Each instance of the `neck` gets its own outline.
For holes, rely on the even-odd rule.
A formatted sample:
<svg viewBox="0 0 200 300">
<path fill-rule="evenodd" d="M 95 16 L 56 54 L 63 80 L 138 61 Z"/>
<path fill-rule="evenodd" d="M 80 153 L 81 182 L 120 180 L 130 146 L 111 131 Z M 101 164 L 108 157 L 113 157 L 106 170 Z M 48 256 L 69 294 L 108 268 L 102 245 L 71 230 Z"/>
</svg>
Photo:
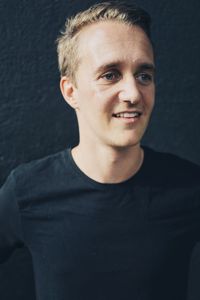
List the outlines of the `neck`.
<svg viewBox="0 0 200 300">
<path fill-rule="evenodd" d="M 140 168 L 143 162 L 143 150 L 139 144 L 134 146 L 120 149 L 104 146 L 93 146 L 92 148 L 85 145 L 80 144 L 72 149 L 72 155 L 74 160 L 77 165 L 87 176 L 96 181 L 102 183 L 118 183 L 126 180 L 136 174 Z"/>
</svg>

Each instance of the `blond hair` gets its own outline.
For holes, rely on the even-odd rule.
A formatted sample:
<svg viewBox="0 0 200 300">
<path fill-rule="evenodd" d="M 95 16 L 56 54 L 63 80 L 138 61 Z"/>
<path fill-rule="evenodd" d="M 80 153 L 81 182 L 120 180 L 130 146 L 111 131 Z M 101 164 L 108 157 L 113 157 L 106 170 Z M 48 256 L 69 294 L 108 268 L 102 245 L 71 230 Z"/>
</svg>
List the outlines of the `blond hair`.
<svg viewBox="0 0 200 300">
<path fill-rule="evenodd" d="M 130 5 L 120 2 L 103 2 L 92 6 L 88 9 L 80 12 L 74 16 L 67 19 L 65 25 L 64 29 L 61 34 L 56 40 L 57 44 L 58 62 L 60 72 L 61 76 L 66 76 L 75 81 L 75 73 L 77 69 L 79 61 L 78 50 L 78 34 L 82 28 L 90 24 L 102 21 L 112 20 L 121 22 L 130 25 L 137 25 L 142 28 L 149 38 L 151 40 L 150 33 L 150 27 L 151 19 L 148 13 L 139 7 L 135 5 Z"/>
</svg>

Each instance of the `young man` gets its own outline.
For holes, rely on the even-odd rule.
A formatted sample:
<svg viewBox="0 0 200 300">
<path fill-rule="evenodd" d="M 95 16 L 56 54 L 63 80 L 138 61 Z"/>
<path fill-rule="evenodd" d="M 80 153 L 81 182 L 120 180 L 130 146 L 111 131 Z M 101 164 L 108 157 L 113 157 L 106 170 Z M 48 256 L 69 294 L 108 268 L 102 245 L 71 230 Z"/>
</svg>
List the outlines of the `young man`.
<svg viewBox="0 0 200 300">
<path fill-rule="evenodd" d="M 199 167 L 169 154 L 161 154 L 140 145 L 141 139 L 147 127 L 154 104 L 155 88 L 154 76 L 155 70 L 153 50 L 150 38 L 150 16 L 138 7 L 119 4 L 115 2 L 98 4 L 68 20 L 64 31 L 58 40 L 58 53 L 61 76 L 60 87 L 65 100 L 75 109 L 79 127 L 80 143 L 75 147 L 21 166 L 12 172 L 0 192 L 0 255 L 2 262 L 18 246 L 26 244 L 32 256 L 37 299 L 47 300 L 96 299 L 102 300 L 113 299 L 169 300 L 186 299 L 187 291 L 189 262 L 193 247 L 198 242 L 200 235 L 200 206 Z"/>
</svg>

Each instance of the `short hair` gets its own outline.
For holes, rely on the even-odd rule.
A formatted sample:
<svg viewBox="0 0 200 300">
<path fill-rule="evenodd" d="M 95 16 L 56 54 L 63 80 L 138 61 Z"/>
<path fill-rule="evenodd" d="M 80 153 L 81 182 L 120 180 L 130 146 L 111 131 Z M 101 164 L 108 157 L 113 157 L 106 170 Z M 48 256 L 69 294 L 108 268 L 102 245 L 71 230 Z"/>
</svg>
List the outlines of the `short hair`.
<svg viewBox="0 0 200 300">
<path fill-rule="evenodd" d="M 70 78 L 75 81 L 75 73 L 77 69 L 79 61 L 78 52 L 78 33 L 80 33 L 81 29 L 88 25 L 102 21 L 112 20 L 127 24 L 128 25 L 136 25 L 142 28 L 151 42 L 151 34 L 150 30 L 151 22 L 151 17 L 146 11 L 139 7 L 135 4 L 127 4 L 123 2 L 112 2 L 104 2 L 93 5 L 86 10 L 80 12 L 74 16 L 67 19 L 65 23 L 65 27 L 60 36 L 56 39 L 57 44 L 58 62 L 61 77 L 62 76 L 66 76 Z"/>
</svg>

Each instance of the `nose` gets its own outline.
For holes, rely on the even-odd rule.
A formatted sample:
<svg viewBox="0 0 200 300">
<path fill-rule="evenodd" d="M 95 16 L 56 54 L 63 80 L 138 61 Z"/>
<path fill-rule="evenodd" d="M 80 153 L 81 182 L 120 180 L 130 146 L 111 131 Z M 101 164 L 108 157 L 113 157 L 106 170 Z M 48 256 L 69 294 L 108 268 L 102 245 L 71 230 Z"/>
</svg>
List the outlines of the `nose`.
<svg viewBox="0 0 200 300">
<path fill-rule="evenodd" d="M 139 102 L 141 99 L 141 93 L 136 81 L 134 77 L 130 76 L 132 77 L 127 79 L 121 82 L 121 86 L 119 94 L 119 100 L 122 102 L 130 102 L 131 104 L 135 104 Z"/>
</svg>

